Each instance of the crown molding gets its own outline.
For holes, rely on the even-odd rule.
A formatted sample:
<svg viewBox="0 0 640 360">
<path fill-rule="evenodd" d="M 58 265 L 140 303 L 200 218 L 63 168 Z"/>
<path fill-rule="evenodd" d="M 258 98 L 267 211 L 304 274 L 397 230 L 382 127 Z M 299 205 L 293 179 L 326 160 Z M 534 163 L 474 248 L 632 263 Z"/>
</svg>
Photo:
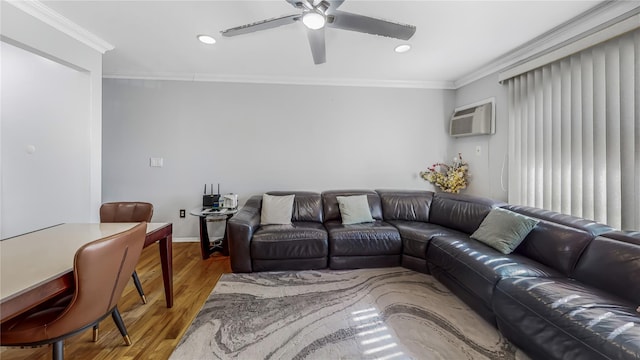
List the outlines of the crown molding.
<svg viewBox="0 0 640 360">
<path fill-rule="evenodd" d="M 64 33 L 97 51 L 103 54 L 107 51 L 114 49 L 114 46 L 86 30 L 37 0 L 6 0 L 6 2 L 60 31 Z"/>
<path fill-rule="evenodd" d="M 227 75 L 172 73 L 166 73 L 164 74 L 150 74 L 146 75 L 134 74 L 103 74 L 103 78 L 112 79 L 147 80 L 159 80 L 182 81 L 205 82 L 242 83 L 263 84 L 292 85 L 335 86 L 364 87 L 405 88 L 432 89 L 454 89 L 454 83 L 449 81 L 417 81 L 395 80 L 371 79 L 328 78 L 257 76 L 243 75 Z"/>
<path fill-rule="evenodd" d="M 511 51 L 499 57 L 470 73 L 454 81 L 455 89 L 460 88 L 486 76 L 497 73 L 544 54 L 569 43 L 586 37 L 608 26 L 640 13 L 640 3 L 636 1 L 625 1 L 611 0 L 601 4 L 548 31 Z"/>
<path fill-rule="evenodd" d="M 454 81 L 425 81 L 370 79 L 286 77 L 235 75 L 190 74 L 175 73 L 161 74 L 103 74 L 103 78 L 142 80 L 167 80 L 238 83 L 305 85 L 328 86 L 376 87 L 399 88 L 439 89 L 457 89 L 489 75 L 501 72 L 518 64 L 549 52 L 569 42 L 578 40 L 590 35 L 608 25 L 640 13 L 640 3 L 636 1 L 609 0 L 554 28 L 464 76 Z M 108 51 L 115 47 L 61 15 L 38 0 L 5 0 L 6 2 L 103 54 Z"/>
</svg>

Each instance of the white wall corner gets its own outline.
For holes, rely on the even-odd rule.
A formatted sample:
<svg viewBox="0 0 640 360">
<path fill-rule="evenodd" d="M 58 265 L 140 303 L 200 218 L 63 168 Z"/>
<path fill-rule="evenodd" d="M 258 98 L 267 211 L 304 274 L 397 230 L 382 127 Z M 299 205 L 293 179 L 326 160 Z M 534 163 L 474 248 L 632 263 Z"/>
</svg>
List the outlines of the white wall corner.
<svg viewBox="0 0 640 360">
<path fill-rule="evenodd" d="M 28 14 L 81 42 L 82 43 L 103 54 L 107 51 L 114 49 L 114 46 L 66 18 L 41 2 L 37 0 L 7 0 L 8 3 Z"/>
<path fill-rule="evenodd" d="M 568 21 L 550 30 L 509 52 L 498 57 L 492 61 L 455 81 L 455 89 L 460 88 L 486 76 L 500 72 L 548 52 L 559 46 L 571 41 L 576 41 L 589 35 L 605 27 L 640 13 L 640 1 L 607 1 L 590 9 Z"/>
</svg>

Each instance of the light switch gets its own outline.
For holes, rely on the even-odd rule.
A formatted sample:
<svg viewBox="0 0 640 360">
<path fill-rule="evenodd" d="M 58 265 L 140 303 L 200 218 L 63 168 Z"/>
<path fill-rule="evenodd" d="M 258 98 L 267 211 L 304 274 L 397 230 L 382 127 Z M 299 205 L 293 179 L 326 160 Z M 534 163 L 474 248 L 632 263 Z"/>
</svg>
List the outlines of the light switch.
<svg viewBox="0 0 640 360">
<path fill-rule="evenodd" d="M 152 158 L 154 157 L 150 158 L 150 166 L 153 167 L 163 167 L 163 158 Z"/>
<path fill-rule="evenodd" d="M 482 151 L 482 149 L 480 145 L 476 146 L 475 150 L 476 156 L 480 156 Z"/>
</svg>

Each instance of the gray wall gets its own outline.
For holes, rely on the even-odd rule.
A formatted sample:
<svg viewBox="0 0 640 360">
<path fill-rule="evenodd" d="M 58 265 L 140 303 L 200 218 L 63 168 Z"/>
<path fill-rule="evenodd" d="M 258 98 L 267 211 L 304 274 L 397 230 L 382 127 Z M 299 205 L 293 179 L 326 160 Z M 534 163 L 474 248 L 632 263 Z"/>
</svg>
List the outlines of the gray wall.
<svg viewBox="0 0 640 360">
<path fill-rule="evenodd" d="M 508 170 L 507 152 L 508 146 L 508 124 L 507 87 L 498 83 L 498 74 L 492 74 L 456 90 L 455 97 L 455 107 L 459 107 L 474 103 L 492 97 L 496 100 L 496 133 L 492 135 L 486 135 L 466 137 L 452 139 L 449 154 L 449 158 L 447 162 L 451 162 L 452 158 L 460 152 L 465 160 L 469 162 L 470 183 L 464 193 L 488 197 L 507 202 Z M 480 146 L 480 154 L 476 154 L 476 147 Z"/>
<path fill-rule="evenodd" d="M 271 190 L 290 189 L 320 191 L 332 189 L 365 188 L 433 189 L 431 185 L 419 178 L 418 173 L 428 165 L 446 158 L 451 139 L 447 134 L 448 118 L 453 110 L 454 92 L 447 90 L 244 84 L 200 82 L 104 79 L 103 86 L 103 201 L 132 200 L 151 201 L 155 207 L 154 221 L 174 222 L 174 237 L 197 237 L 198 233 L 196 217 L 190 216 L 182 220 L 178 216 L 179 210 L 199 207 L 204 184 L 221 183 L 221 193 L 238 193 L 242 204 L 251 195 Z M 149 167 L 150 157 L 163 157 L 164 167 Z"/>
</svg>

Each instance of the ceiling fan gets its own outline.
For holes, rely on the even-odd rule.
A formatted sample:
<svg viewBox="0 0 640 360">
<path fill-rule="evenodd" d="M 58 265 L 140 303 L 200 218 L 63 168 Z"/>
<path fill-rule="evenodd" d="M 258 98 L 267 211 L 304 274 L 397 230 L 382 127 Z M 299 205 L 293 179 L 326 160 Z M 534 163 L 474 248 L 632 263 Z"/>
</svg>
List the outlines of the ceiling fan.
<svg viewBox="0 0 640 360">
<path fill-rule="evenodd" d="M 352 13 L 337 10 L 345 0 L 285 0 L 296 8 L 302 10 L 303 13 L 273 18 L 220 31 L 223 36 L 230 37 L 273 28 L 301 21 L 305 26 L 313 58 L 315 64 L 321 64 L 326 62 L 325 38 L 324 26 L 406 40 L 410 39 L 416 31 L 416 26 L 397 23 Z"/>
</svg>

